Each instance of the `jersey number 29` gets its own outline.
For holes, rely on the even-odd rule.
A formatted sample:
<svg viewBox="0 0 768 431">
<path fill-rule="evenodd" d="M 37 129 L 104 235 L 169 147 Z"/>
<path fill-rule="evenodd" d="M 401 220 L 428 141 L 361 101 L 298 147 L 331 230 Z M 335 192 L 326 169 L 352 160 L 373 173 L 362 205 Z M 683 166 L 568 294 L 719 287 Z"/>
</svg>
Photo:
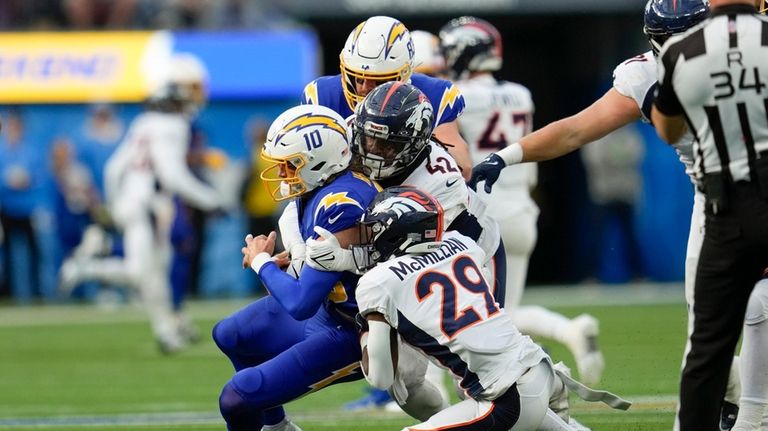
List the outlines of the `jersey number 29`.
<svg viewBox="0 0 768 431">
<path fill-rule="evenodd" d="M 461 256 L 454 261 L 452 268 L 453 278 L 441 272 L 431 271 L 424 274 L 417 280 L 416 293 L 420 303 L 432 295 L 436 285 L 442 290 L 441 315 L 440 328 L 449 339 L 454 338 L 458 333 L 474 324 L 483 320 L 479 312 L 471 305 L 459 310 L 458 296 L 460 287 L 473 294 L 483 295 L 487 316 L 490 317 L 498 312 L 499 310 L 479 269 L 473 260 L 466 256 Z M 458 287 L 454 281 L 458 282 Z"/>
</svg>

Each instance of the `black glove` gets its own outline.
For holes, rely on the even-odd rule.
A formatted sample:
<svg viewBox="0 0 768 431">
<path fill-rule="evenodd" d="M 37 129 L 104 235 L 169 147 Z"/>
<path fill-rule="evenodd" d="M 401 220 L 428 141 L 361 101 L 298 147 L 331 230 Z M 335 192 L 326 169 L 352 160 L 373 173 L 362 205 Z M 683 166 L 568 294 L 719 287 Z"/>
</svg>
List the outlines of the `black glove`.
<svg viewBox="0 0 768 431">
<path fill-rule="evenodd" d="M 494 153 L 490 155 L 473 168 L 471 177 L 467 184 L 471 188 L 476 191 L 477 182 L 485 181 L 484 189 L 486 193 L 490 193 L 501 172 L 507 165 L 501 157 Z"/>
</svg>

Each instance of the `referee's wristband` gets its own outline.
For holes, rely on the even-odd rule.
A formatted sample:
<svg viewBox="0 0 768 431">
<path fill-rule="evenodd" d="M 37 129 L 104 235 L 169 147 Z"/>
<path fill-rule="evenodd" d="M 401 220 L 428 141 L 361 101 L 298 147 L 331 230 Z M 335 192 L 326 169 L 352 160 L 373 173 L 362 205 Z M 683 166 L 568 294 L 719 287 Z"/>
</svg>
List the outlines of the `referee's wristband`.
<svg viewBox="0 0 768 431">
<path fill-rule="evenodd" d="M 271 256 L 265 252 L 261 252 L 254 257 L 250 265 L 252 270 L 258 274 L 262 268 L 266 263 L 271 262 Z"/>
<path fill-rule="evenodd" d="M 496 154 L 502 158 L 507 166 L 517 164 L 522 162 L 523 158 L 523 150 L 519 142 L 516 142 L 503 149 L 496 153 Z"/>
</svg>

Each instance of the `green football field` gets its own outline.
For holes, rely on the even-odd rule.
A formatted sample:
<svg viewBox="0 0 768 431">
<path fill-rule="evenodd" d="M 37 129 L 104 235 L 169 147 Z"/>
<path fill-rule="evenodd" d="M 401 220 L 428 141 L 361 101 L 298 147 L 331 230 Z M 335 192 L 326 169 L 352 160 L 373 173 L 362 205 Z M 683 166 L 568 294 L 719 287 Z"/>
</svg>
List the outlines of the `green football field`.
<svg viewBox="0 0 768 431">
<path fill-rule="evenodd" d="M 108 311 L 85 306 L 15 307 L 1 306 L 0 311 L 0 430 L 224 430 L 225 426 L 218 413 L 217 400 L 220 389 L 232 373 L 229 363 L 209 338 L 176 356 L 166 357 L 159 354 L 140 310 L 134 306 Z M 525 301 L 547 303 L 569 317 L 587 311 L 599 318 L 601 326 L 600 342 L 606 358 L 607 367 L 600 387 L 617 393 L 635 402 L 629 412 L 614 411 L 603 405 L 587 404 L 573 399 L 572 415 L 594 430 L 671 430 L 685 330 L 685 313 L 680 286 L 640 287 L 628 289 L 532 289 Z M 379 411 L 352 414 L 342 411 L 341 405 L 363 394 L 364 384 L 357 382 L 334 386 L 287 405 L 288 412 L 304 430 L 398 430 L 416 422 L 405 416 Z M 207 302 L 190 304 L 190 312 L 207 334 L 217 319 L 241 307 L 245 302 Z M 573 366 L 573 360 L 559 345 L 541 339 L 554 358 Z"/>
</svg>

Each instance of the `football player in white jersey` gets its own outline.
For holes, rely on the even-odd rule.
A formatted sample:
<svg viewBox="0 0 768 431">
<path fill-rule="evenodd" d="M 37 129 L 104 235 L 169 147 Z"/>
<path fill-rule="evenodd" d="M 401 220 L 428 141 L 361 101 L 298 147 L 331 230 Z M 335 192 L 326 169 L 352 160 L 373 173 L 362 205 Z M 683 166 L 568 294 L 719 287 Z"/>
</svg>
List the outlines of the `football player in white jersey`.
<svg viewBox="0 0 768 431">
<path fill-rule="evenodd" d="M 106 203 L 115 224 L 123 233 L 124 257 L 88 258 L 76 257 L 64 263 L 61 273 L 61 288 L 65 290 L 87 280 L 127 285 L 138 291 L 142 302 L 148 313 L 152 329 L 162 353 L 171 353 L 183 348 L 188 341 L 184 334 L 183 322 L 173 312 L 168 272 L 171 258 L 170 229 L 174 214 L 173 196 L 177 195 L 192 205 L 204 210 L 213 210 L 222 207 L 216 191 L 196 178 L 188 169 L 186 157 L 190 139 L 190 120 L 199 110 L 204 98 L 183 81 L 177 82 L 173 78 L 188 72 L 170 69 L 166 83 L 158 87 L 148 99 L 146 111 L 134 119 L 123 141 L 107 163 L 105 171 L 105 187 Z"/>
<path fill-rule="evenodd" d="M 464 114 L 459 119 L 460 131 L 469 145 L 473 163 L 478 164 L 482 159 L 516 141 L 531 132 L 534 107 L 530 91 L 520 84 L 496 80 L 493 73 L 502 67 L 502 41 L 498 30 L 491 24 L 478 18 L 465 16 L 452 20 L 440 30 L 440 41 L 448 74 L 464 95 L 466 104 Z M 505 306 L 517 327 L 526 334 L 554 339 L 568 346 L 575 359 L 581 380 L 588 384 L 598 383 L 604 370 L 604 358 L 597 346 L 598 324 L 594 317 L 584 314 L 572 319 L 539 306 L 520 306 L 526 279 L 529 259 L 536 243 L 539 209 L 530 194 L 537 181 L 537 163 L 525 163 L 509 167 L 502 172 L 491 193 L 481 189 L 476 192 L 487 205 L 487 213 L 498 221 L 506 250 L 507 274 Z"/>
<path fill-rule="evenodd" d="M 504 309 L 498 308 L 479 266 L 485 258 L 483 250 L 471 239 L 455 231 L 443 232 L 444 212 L 437 200 L 415 187 L 392 187 L 379 194 L 369 207 L 360 222 L 362 243 L 357 262 L 360 269 L 372 268 L 360 278 L 356 292 L 360 313 L 357 318 L 361 331 L 362 365 L 368 381 L 378 388 L 389 388 L 396 380 L 395 372 L 401 351 L 407 345 L 455 375 L 466 399 L 405 430 L 453 429 L 458 430 L 568 430 L 585 428 L 573 420 L 569 426 L 567 389 L 572 388 L 581 396 L 599 394 L 578 384 L 554 367 L 546 353 L 528 337 L 523 335 L 515 328 Z M 616 408 L 626 409 L 631 404 L 611 394 L 601 393 L 599 399 Z"/>
<path fill-rule="evenodd" d="M 472 185 L 485 181 L 484 189 L 489 192 L 506 166 L 526 162 L 550 160 L 575 150 L 637 120 L 648 122 L 657 82 L 656 55 L 663 42 L 673 34 L 681 32 L 704 19 L 708 14 L 708 4 L 701 0 L 691 0 L 679 1 L 676 5 L 664 0 L 649 0 L 646 6 L 644 31 L 649 38 L 652 50 L 628 59 L 615 68 L 613 87 L 589 107 L 574 115 L 555 122 L 520 139 L 506 148 L 489 156 L 473 169 Z M 690 309 L 693 305 L 693 286 L 700 247 L 703 239 L 704 219 L 704 197 L 699 191 L 695 190 L 686 257 L 685 278 L 685 296 Z M 752 386 L 758 379 L 750 377 L 754 372 L 745 370 L 757 362 L 756 358 L 748 359 L 743 356 L 734 362 L 723 409 L 721 427 L 726 430 L 732 427 L 736 419 L 736 405 L 741 390 L 739 382 L 739 365 L 741 368 L 742 382 Z M 687 134 L 674 146 L 688 174 L 692 173 L 693 136 Z M 766 295 L 760 293 L 756 287 L 749 302 L 759 309 Z M 747 324 L 754 327 L 763 326 L 768 314 L 763 312 L 762 318 L 749 320 Z M 755 331 L 745 330 L 745 337 Z M 689 332 L 692 326 L 689 315 Z"/>
<path fill-rule="evenodd" d="M 495 296 L 503 307 L 506 262 L 498 231 L 498 224 L 484 213 L 484 205 L 465 184 L 461 173 L 454 160 L 442 146 L 431 138 L 434 117 L 432 107 L 425 94 L 413 85 L 400 82 L 389 82 L 376 87 L 357 106 L 352 124 L 354 137 L 352 169 L 361 171 L 385 187 L 395 185 L 417 185 L 434 196 L 445 210 L 443 230 L 456 230 L 478 242 L 485 252 L 486 258 L 481 264 L 489 279 L 494 281 L 492 288 Z M 327 241 L 307 241 L 307 262 L 315 267 L 338 271 L 354 269 L 350 251 L 337 248 Z M 442 373 L 430 373 L 433 384 L 442 388 Z M 445 399 L 448 392 L 442 391 Z"/>
</svg>

